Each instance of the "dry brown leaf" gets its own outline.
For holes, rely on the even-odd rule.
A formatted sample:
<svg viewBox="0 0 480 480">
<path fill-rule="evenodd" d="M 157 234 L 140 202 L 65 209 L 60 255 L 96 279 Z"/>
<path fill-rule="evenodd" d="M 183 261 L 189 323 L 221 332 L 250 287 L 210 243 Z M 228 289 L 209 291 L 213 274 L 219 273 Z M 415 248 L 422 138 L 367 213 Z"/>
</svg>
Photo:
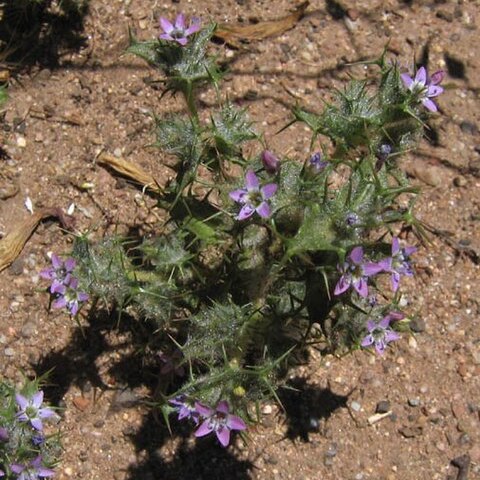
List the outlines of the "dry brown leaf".
<svg viewBox="0 0 480 480">
<path fill-rule="evenodd" d="M 106 165 L 117 173 L 141 185 L 145 188 L 158 193 L 161 192 L 161 188 L 153 177 L 141 168 L 129 162 L 122 158 L 118 158 L 106 153 L 102 153 L 98 156 L 97 161 L 99 164 Z"/>
<path fill-rule="evenodd" d="M 304 16 L 305 11 L 310 2 L 307 0 L 296 7 L 293 13 L 279 19 L 271 21 L 260 22 L 256 24 L 248 25 L 236 25 L 220 24 L 215 33 L 215 37 L 224 40 L 227 44 L 238 47 L 238 40 L 260 40 L 272 36 L 280 34 L 294 27 L 299 20 Z"/>
<path fill-rule="evenodd" d="M 49 209 L 45 208 L 35 213 L 26 219 L 21 223 L 11 232 L 6 235 L 0 242 L 0 272 L 9 266 L 17 257 L 41 220 L 50 217 L 58 217 L 63 226 L 67 228 L 69 223 L 60 209 Z"/>
</svg>

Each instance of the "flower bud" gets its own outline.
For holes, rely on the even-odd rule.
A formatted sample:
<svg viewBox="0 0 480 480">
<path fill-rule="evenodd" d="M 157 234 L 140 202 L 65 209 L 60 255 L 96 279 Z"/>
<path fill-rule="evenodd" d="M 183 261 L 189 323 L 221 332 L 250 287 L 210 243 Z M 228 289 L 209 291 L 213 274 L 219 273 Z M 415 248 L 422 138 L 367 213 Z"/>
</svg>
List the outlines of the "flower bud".
<svg viewBox="0 0 480 480">
<path fill-rule="evenodd" d="M 271 152 L 267 150 L 265 150 L 264 152 L 263 150 L 261 157 L 263 166 L 265 169 L 269 174 L 275 174 L 279 172 L 280 168 L 280 162 L 278 158 Z"/>
</svg>

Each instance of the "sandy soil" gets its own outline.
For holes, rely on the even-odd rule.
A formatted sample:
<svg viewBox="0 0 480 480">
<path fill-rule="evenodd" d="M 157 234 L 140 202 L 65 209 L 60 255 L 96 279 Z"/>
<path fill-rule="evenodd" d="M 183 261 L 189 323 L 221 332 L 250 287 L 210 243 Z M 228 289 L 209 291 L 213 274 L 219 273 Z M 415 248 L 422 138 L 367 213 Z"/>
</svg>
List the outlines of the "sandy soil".
<svg viewBox="0 0 480 480">
<path fill-rule="evenodd" d="M 406 309 L 418 314 L 417 336 L 403 339 L 382 358 L 361 351 L 341 359 L 312 352 L 312 361 L 293 372 L 288 382 L 300 391 L 280 390 L 285 412 L 273 404 L 264 405 L 262 423 L 250 428 L 247 445 L 239 439 L 226 451 L 212 440 L 195 441 L 189 429 L 175 424 L 173 437 L 142 403 L 151 393 L 152 371 L 142 371 L 141 359 L 135 352 L 136 338 L 123 323 L 117 328 L 106 318 L 81 317 L 81 328 L 63 312 L 48 310 L 48 299 L 38 272 L 48 264 L 47 251 L 68 252 L 72 239 L 54 221 L 41 224 L 13 265 L 0 274 L 0 374 L 19 383 L 23 374 L 41 374 L 54 367 L 46 392 L 48 401 L 65 409 L 61 425 L 65 453 L 56 478 L 93 480 L 208 479 L 438 480 L 480 478 L 480 287 L 478 283 L 480 246 L 480 77 L 479 34 L 480 10 L 476 1 L 331 1 L 311 0 L 306 16 L 291 31 L 237 50 L 219 47 L 231 64 L 223 87 L 231 97 L 247 106 L 272 150 L 301 159 L 308 153 L 309 135 L 301 126 L 276 134 L 289 117 L 289 109 L 297 102 L 319 110 L 331 87 L 340 86 L 352 74 L 362 76 L 372 71 L 365 67 L 343 68 L 343 64 L 377 56 L 388 42 L 389 55 L 409 69 L 415 55 L 433 70 L 445 69 L 447 91 L 439 99 L 441 114 L 431 121 L 431 131 L 418 150 L 403 162 L 406 170 L 424 190 L 416 214 L 443 235 L 432 235 L 432 245 L 421 248 L 416 258 L 417 276 L 406 284 Z M 169 174 L 162 153 L 147 146 L 153 140 L 150 112 L 181 111 L 184 105 L 168 96 L 160 102 L 159 75 L 140 61 L 123 53 L 128 43 L 128 27 L 134 28 L 142 40 L 156 36 L 158 16 L 173 17 L 179 10 L 221 22 L 247 23 L 276 18 L 288 12 L 293 2 L 281 0 L 210 0 L 118 1 L 92 0 L 84 25 L 85 42 L 78 51 L 67 50 L 58 57 L 58 66 L 38 64 L 12 77 L 2 134 L 5 153 L 0 163 L 0 231 L 3 235 L 28 214 L 23 203 L 28 195 L 36 208 L 56 206 L 65 209 L 74 202 L 76 229 L 96 235 L 132 229 L 147 233 L 156 229 L 155 202 L 95 163 L 100 151 L 124 157 L 144 167 L 163 182 Z M 391 414 L 371 426 L 369 420 L 381 401 Z M 468 476 L 450 462 L 463 454 L 470 459 Z M 207 106 L 211 97 L 207 91 L 202 99 Z"/>
</svg>

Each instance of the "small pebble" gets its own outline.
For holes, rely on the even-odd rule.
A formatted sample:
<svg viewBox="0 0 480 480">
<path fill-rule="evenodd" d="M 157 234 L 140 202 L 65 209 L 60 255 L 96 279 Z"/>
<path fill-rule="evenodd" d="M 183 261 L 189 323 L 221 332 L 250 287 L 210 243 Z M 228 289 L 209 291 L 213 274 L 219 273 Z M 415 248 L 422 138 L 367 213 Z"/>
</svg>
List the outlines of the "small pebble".
<svg viewBox="0 0 480 480">
<path fill-rule="evenodd" d="M 416 407 L 420 405 L 420 399 L 418 398 L 411 398 L 413 399 L 408 399 L 408 402 L 409 406 L 414 407 Z"/>
<path fill-rule="evenodd" d="M 453 182 L 456 187 L 462 187 L 466 186 L 468 182 L 467 181 L 464 176 L 458 176 L 454 178 Z"/>
<path fill-rule="evenodd" d="M 15 352 L 15 350 L 13 348 L 7 347 L 4 351 L 5 356 L 10 357 L 14 356 Z"/>
<path fill-rule="evenodd" d="M 391 408 L 390 402 L 387 400 L 382 400 L 377 403 L 375 412 L 378 413 L 382 414 L 383 413 L 387 413 Z"/>
<path fill-rule="evenodd" d="M 25 137 L 21 136 L 20 135 L 17 139 L 17 146 L 21 148 L 25 148 L 27 144 Z"/>
<path fill-rule="evenodd" d="M 359 412 L 361 409 L 362 408 L 360 403 L 356 402 L 357 401 L 352 401 L 350 405 L 352 410 L 356 411 L 354 412 Z"/>
</svg>

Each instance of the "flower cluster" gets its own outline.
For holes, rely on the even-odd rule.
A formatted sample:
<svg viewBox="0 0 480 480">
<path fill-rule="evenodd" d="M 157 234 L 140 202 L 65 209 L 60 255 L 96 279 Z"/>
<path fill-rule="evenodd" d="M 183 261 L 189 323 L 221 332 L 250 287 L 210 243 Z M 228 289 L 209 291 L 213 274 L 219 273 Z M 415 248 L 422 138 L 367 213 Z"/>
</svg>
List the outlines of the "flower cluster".
<svg viewBox="0 0 480 480">
<path fill-rule="evenodd" d="M 72 315 L 76 315 L 82 303 L 88 300 L 89 297 L 87 293 L 79 291 L 78 287 L 79 283 L 78 278 L 72 275 L 76 265 L 76 261 L 72 258 L 68 258 L 63 262 L 57 255 L 53 254 L 51 258 L 52 266 L 40 272 L 40 276 L 45 279 L 53 281 L 48 289 L 55 299 L 52 304 L 54 308 L 66 308 Z"/>
<path fill-rule="evenodd" d="M 171 400 L 170 403 L 175 406 L 178 412 L 178 420 L 191 419 L 198 427 L 195 433 L 195 437 L 202 437 L 214 432 L 222 446 L 225 447 L 230 443 L 231 430 L 245 430 L 247 427 L 245 423 L 240 417 L 230 414 L 230 408 L 227 401 L 220 401 L 214 409 L 197 401 L 188 399 L 186 396 L 182 395 Z"/>
<path fill-rule="evenodd" d="M 416 251 L 416 247 L 409 246 L 401 248 L 398 237 L 392 237 L 391 256 L 376 262 L 370 262 L 364 261 L 363 247 L 355 247 L 349 255 L 346 262 L 337 268 L 342 274 L 335 287 L 334 294 L 339 296 L 351 287 L 363 298 L 368 298 L 368 279 L 376 274 L 387 273 L 391 275 L 391 284 L 392 290 L 395 294 L 399 288 L 401 276 L 413 276 L 413 270 L 409 257 Z M 405 318 L 401 312 L 391 312 L 378 323 L 368 319 L 367 326 L 368 333 L 361 343 L 363 347 L 375 346 L 377 353 L 383 354 L 387 344 L 401 337 L 390 328 L 390 323 Z"/>
<path fill-rule="evenodd" d="M 8 395 L 14 402 L 15 410 L 0 411 L 0 460 L 3 470 L 0 470 L 0 477 L 6 476 L 10 478 L 9 474 L 13 474 L 16 480 L 36 480 L 54 476 L 54 471 L 44 465 L 52 461 L 52 445 L 43 432 L 43 419 L 51 418 L 56 415 L 52 409 L 43 406 L 43 391 L 32 391 L 31 387 L 26 387 L 29 393 L 24 394 L 3 388 L 3 391 L 9 391 Z M 3 398 L 4 405 L 9 403 L 9 398 Z"/>
</svg>

